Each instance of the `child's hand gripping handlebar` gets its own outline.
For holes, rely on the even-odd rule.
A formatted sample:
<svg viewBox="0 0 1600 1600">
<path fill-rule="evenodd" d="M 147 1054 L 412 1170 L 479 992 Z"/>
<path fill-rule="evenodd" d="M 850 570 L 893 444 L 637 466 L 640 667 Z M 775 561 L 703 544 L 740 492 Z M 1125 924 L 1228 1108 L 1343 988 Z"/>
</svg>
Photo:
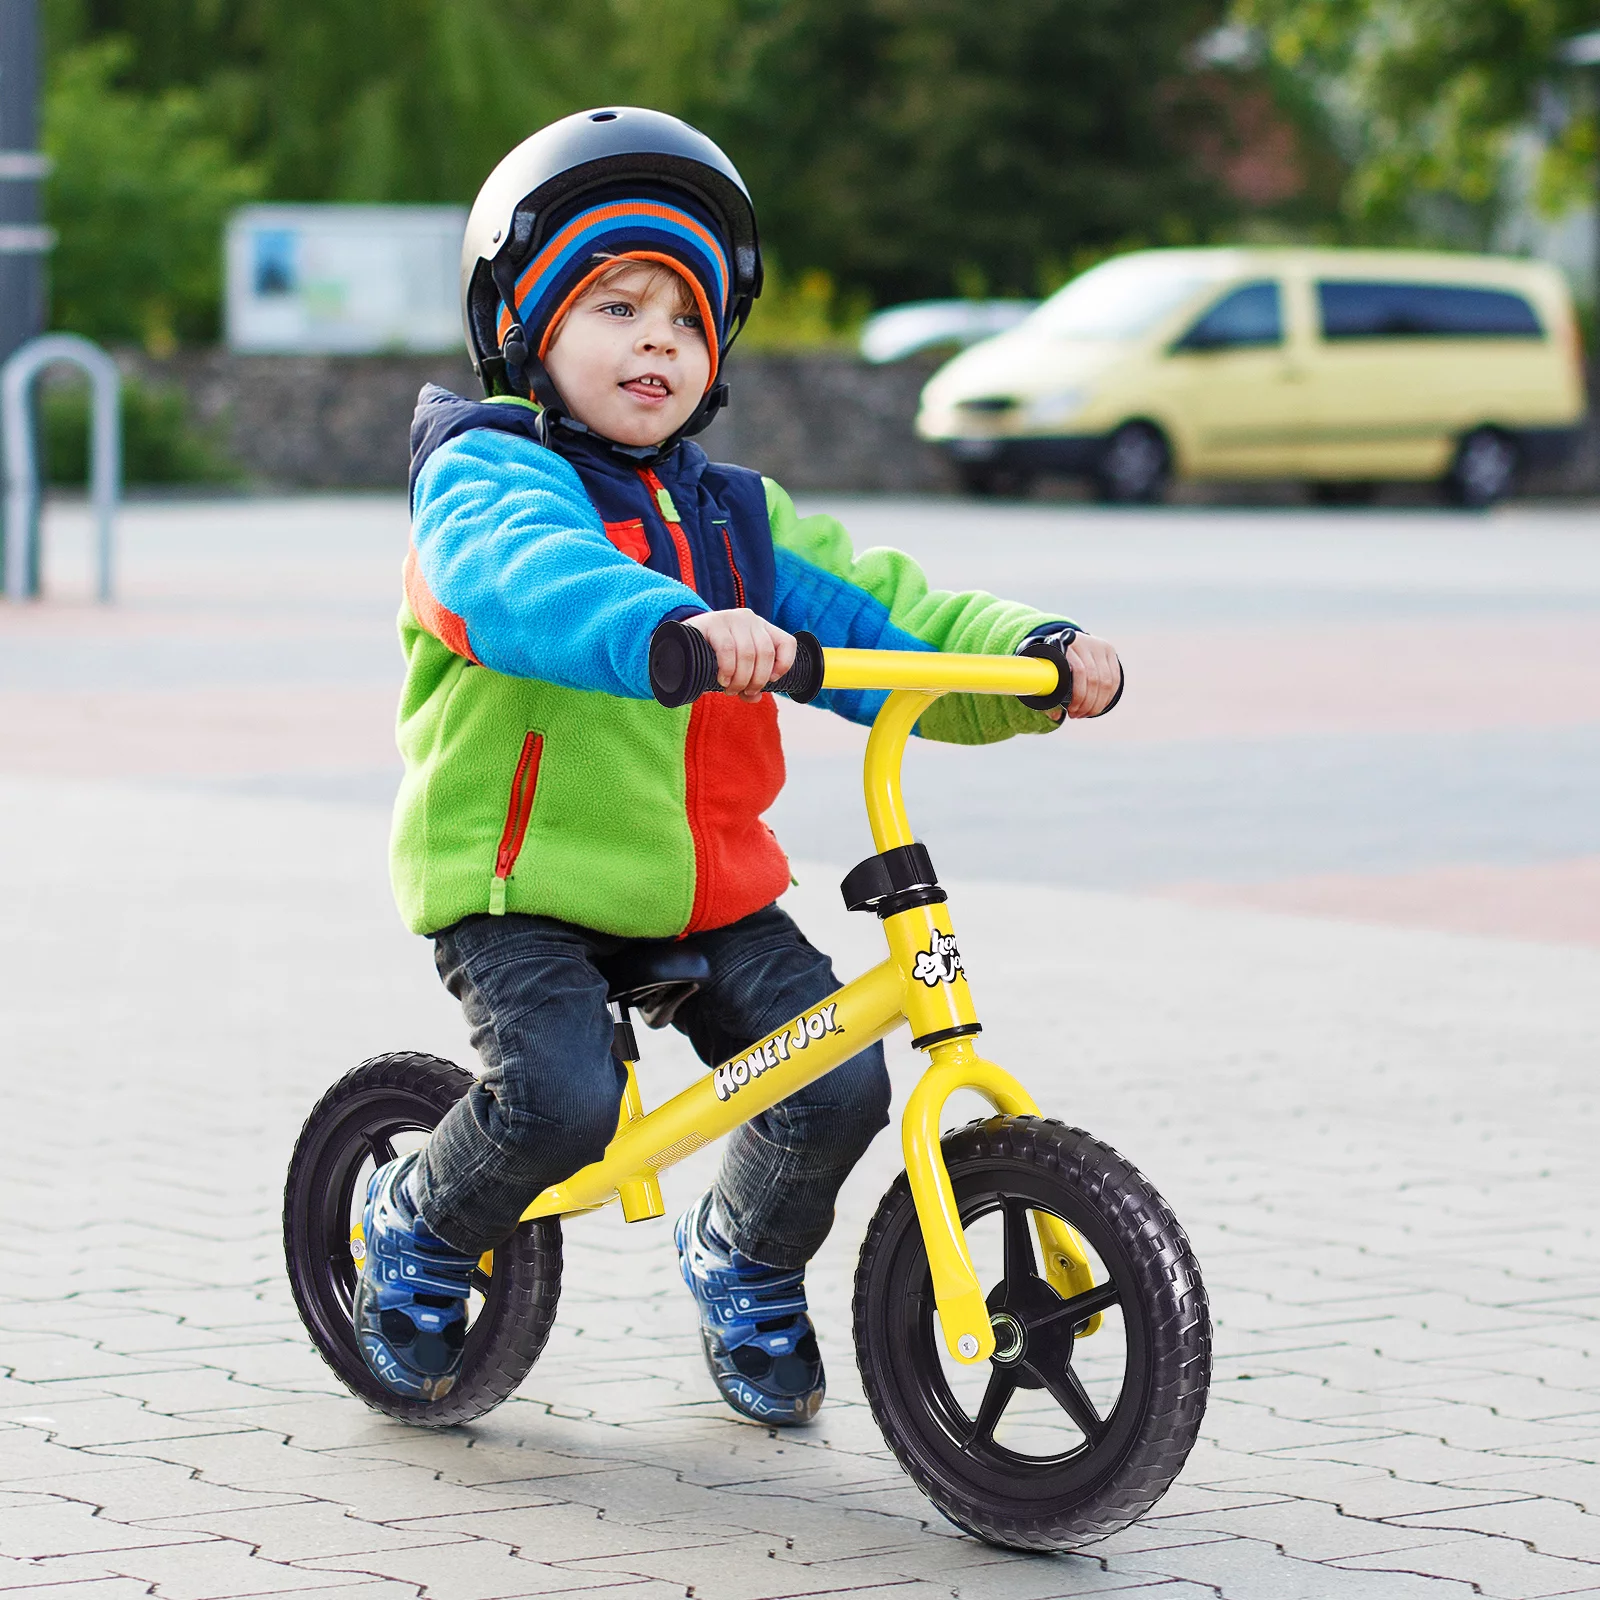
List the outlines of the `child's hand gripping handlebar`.
<svg viewBox="0 0 1600 1600">
<path fill-rule="evenodd" d="M 1066 708 L 1073 696 L 1074 678 L 1067 651 L 1077 632 L 1065 628 L 1053 634 L 1032 638 L 1012 657 L 836 648 L 825 651 L 812 633 L 796 632 L 796 655 L 791 669 L 766 687 L 802 703 L 813 700 L 825 684 L 842 689 L 919 689 L 925 691 L 1012 694 L 1032 709 Z M 652 693 L 663 706 L 684 706 L 719 687 L 716 653 L 702 633 L 678 621 L 666 621 L 657 627 L 650 642 L 649 670 Z M 1104 710 L 1110 710 L 1121 696 L 1121 686 Z"/>
<path fill-rule="evenodd" d="M 659 703 L 672 709 L 686 705 L 719 687 L 718 665 L 715 650 L 703 635 L 683 622 L 669 620 L 658 625 L 651 638 L 649 653 L 649 673 L 652 692 Z M 795 633 L 796 655 L 790 670 L 766 686 L 768 692 L 784 694 L 801 703 L 812 701 L 823 685 L 823 650 L 815 634 L 802 630 Z"/>
</svg>

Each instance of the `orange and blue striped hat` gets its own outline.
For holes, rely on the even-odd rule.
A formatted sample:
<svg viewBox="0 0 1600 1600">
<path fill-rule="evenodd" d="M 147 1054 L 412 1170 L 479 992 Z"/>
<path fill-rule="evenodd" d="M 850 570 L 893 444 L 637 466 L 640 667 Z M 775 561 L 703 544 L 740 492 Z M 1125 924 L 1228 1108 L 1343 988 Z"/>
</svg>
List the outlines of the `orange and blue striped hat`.
<svg viewBox="0 0 1600 1600">
<path fill-rule="evenodd" d="M 620 259 L 655 263 L 680 273 L 690 287 L 711 355 L 708 387 L 715 381 L 731 299 L 730 248 L 713 216 L 682 190 L 662 186 L 657 192 L 636 183 L 614 192 L 590 190 L 557 214 L 543 232 L 542 241 L 515 279 L 516 312 L 531 348 L 542 361 L 559 321 L 591 283 Z M 497 337 L 502 343 L 512 324 L 512 313 L 502 299 L 497 316 Z"/>
</svg>

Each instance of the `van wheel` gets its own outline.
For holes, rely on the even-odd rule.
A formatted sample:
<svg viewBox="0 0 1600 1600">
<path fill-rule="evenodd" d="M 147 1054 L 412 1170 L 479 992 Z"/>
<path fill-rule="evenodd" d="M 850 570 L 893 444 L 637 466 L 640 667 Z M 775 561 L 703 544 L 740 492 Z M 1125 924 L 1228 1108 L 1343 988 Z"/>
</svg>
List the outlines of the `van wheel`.
<svg viewBox="0 0 1600 1600">
<path fill-rule="evenodd" d="M 1097 497 L 1103 502 L 1117 504 L 1157 503 L 1164 499 L 1171 474 L 1171 452 L 1163 433 L 1153 425 L 1143 422 L 1130 422 L 1118 427 L 1105 442 L 1093 475 Z"/>
<path fill-rule="evenodd" d="M 1462 438 L 1444 482 L 1445 495 L 1454 504 L 1469 508 L 1486 508 L 1508 496 L 1516 486 L 1520 465 L 1519 454 L 1515 441 L 1497 429 L 1485 427 L 1472 430 Z"/>
</svg>

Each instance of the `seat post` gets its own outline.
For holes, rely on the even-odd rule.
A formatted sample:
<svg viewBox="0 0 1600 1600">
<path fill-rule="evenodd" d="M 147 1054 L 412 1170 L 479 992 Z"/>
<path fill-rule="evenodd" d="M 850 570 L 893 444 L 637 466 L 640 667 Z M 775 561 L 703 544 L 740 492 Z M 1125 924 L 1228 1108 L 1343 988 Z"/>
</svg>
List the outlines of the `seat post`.
<svg viewBox="0 0 1600 1600">
<path fill-rule="evenodd" d="M 618 1133 L 644 1115 L 635 1067 L 638 1055 L 638 1047 L 627 1004 L 613 1001 L 609 1007 L 613 1022 L 613 1053 L 625 1068 L 626 1078 L 619 1112 Z M 652 1173 L 646 1177 L 620 1184 L 618 1193 L 625 1220 L 631 1223 L 663 1216 L 665 1209 L 658 1178 Z"/>
</svg>

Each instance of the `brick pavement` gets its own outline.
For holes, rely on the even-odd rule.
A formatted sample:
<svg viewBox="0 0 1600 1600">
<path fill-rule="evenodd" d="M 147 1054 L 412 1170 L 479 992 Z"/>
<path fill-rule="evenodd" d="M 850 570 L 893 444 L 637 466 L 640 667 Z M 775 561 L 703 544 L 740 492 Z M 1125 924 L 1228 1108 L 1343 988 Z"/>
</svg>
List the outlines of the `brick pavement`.
<svg viewBox="0 0 1600 1600">
<path fill-rule="evenodd" d="M 827 1595 L 1023 1600 L 1114 1592 L 1153 1600 L 1600 1594 L 1595 1166 L 1600 951 L 1572 942 L 1470 937 L 1063 886 L 1059 860 L 1027 894 L 987 868 L 978 833 L 950 830 L 941 856 L 994 1056 L 1016 1068 L 1049 1109 L 1095 1130 L 1143 1165 L 1190 1227 L 1217 1313 L 1218 1377 L 1201 1442 L 1180 1482 L 1147 1521 L 1080 1557 L 1011 1558 L 956 1535 L 898 1474 L 862 1402 L 847 1341 L 849 1277 L 867 1215 L 899 1163 L 883 1139 L 851 1181 L 812 1281 L 832 1390 L 819 1425 L 796 1437 L 739 1424 L 713 1399 L 663 1222 L 630 1228 L 608 1213 L 570 1225 L 562 1312 L 547 1352 L 515 1399 L 475 1427 L 434 1436 L 379 1419 L 339 1391 L 300 1334 L 283 1281 L 275 1221 L 283 1167 L 298 1122 L 324 1084 L 362 1055 L 408 1046 L 466 1058 L 461 1028 L 420 944 L 395 927 L 383 879 L 382 765 L 358 737 L 301 746 L 282 715 L 185 743 L 196 705 L 274 671 L 272 651 L 217 618 L 293 622 L 351 714 L 383 687 L 391 508 L 357 508 L 347 543 L 318 559 L 316 504 L 232 512 L 282 542 L 254 582 L 178 515 L 130 549 L 130 605 L 105 622 L 66 601 L 0 625 L 0 691 L 15 708 L 0 759 L 7 1154 L 0 1178 L 0 1587 L 22 1595 L 216 1597 L 305 1592 L 456 1600 L 551 1593 L 732 1600 Z M 837 909 L 839 855 L 800 862 L 795 912 L 848 971 L 873 958 L 875 929 Z M 69 632 L 79 641 L 77 701 L 109 731 L 62 741 L 41 659 Z M 665 1095 L 697 1069 L 676 1040 L 649 1036 L 646 1095 Z M 669 1208 L 706 1179 L 709 1152 L 668 1176 Z M 140 728 L 165 729 L 170 755 L 136 765 Z M 967 807 L 1009 792 L 986 778 L 961 797 Z M 900 1090 L 915 1067 L 902 1045 L 892 1056 Z M 83 749 L 126 753 L 98 769 Z"/>
</svg>

